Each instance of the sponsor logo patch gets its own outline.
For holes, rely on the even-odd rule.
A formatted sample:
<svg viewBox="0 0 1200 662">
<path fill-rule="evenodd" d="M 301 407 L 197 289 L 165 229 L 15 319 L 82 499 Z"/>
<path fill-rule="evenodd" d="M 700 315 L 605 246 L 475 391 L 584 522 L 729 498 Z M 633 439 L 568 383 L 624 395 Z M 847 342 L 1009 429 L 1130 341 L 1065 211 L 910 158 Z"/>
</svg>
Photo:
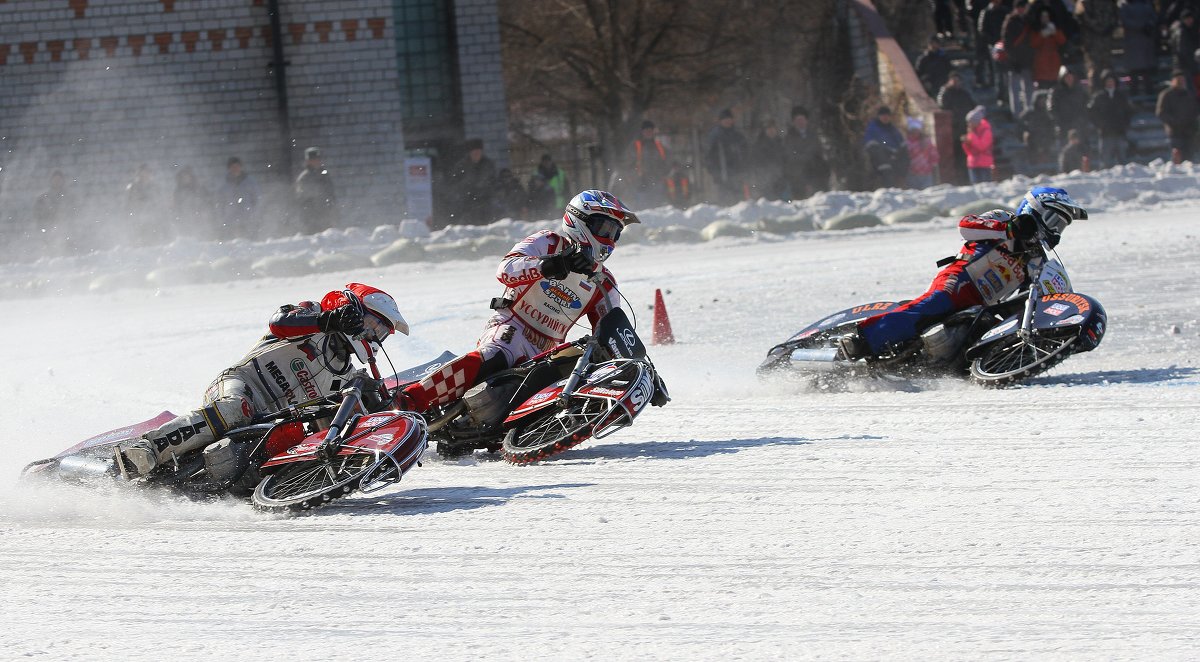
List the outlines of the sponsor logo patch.
<svg viewBox="0 0 1200 662">
<path fill-rule="evenodd" d="M 550 300 L 563 307 L 576 310 L 582 308 L 582 303 L 578 295 L 572 290 L 559 281 L 553 280 L 543 280 L 539 285 Z"/>
<path fill-rule="evenodd" d="M 1070 306 L 1062 303 L 1054 303 L 1044 309 L 1045 314 L 1053 316 L 1058 316 L 1070 309 Z"/>
</svg>

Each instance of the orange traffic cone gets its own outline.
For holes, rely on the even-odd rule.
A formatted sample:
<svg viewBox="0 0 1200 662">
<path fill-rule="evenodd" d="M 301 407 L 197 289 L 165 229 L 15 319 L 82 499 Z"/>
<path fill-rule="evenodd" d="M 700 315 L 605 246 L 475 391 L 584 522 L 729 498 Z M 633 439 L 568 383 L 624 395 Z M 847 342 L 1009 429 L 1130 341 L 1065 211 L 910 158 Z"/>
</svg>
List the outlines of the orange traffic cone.
<svg viewBox="0 0 1200 662">
<path fill-rule="evenodd" d="M 653 333 L 652 344 L 657 345 L 674 344 L 675 342 L 670 322 L 666 309 L 661 289 L 656 289 L 654 308 Z"/>
</svg>

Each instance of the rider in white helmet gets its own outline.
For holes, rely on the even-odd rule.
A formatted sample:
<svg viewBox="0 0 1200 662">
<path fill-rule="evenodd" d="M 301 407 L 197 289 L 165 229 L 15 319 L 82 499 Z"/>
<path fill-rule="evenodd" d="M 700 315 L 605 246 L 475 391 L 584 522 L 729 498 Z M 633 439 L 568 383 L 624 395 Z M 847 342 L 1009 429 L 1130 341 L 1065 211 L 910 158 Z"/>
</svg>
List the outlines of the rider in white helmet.
<svg viewBox="0 0 1200 662">
<path fill-rule="evenodd" d="M 591 329 L 609 310 L 619 307 L 619 296 L 613 276 L 604 265 L 614 249 L 624 227 L 640 221 L 635 214 L 611 193 L 588 189 L 578 194 L 567 204 L 559 227 L 537 232 L 517 243 L 501 262 L 496 277 L 505 288 L 503 295 L 492 300 L 493 313 L 474 351 L 458 357 L 427 378 L 406 388 L 399 399 L 403 407 L 422 413 L 434 405 L 447 404 L 461 397 L 468 389 L 495 372 L 511 367 L 561 342 L 576 323 L 586 315 Z"/>
<path fill-rule="evenodd" d="M 285 409 L 290 405 L 327 396 L 341 389 L 354 366 L 352 358 L 366 359 L 364 343 L 376 346 L 396 330 L 407 335 L 409 328 L 392 297 L 376 287 L 350 282 L 344 289 L 328 292 L 320 302 L 307 301 L 281 307 L 270 320 L 269 331 L 240 362 L 226 370 L 206 389 L 203 407 L 173 420 L 119 448 L 127 475 L 146 475 L 162 462 L 222 439 L 226 432 Z"/>
</svg>

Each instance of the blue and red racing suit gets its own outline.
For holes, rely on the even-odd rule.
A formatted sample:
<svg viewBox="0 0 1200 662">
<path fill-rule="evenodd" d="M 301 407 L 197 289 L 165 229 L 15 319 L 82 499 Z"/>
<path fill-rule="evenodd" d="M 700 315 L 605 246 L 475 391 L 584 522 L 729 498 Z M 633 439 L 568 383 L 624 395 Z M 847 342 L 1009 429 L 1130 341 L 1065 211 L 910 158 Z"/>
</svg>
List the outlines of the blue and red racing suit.
<svg viewBox="0 0 1200 662">
<path fill-rule="evenodd" d="M 872 354 L 879 354 L 890 346 L 915 338 L 921 331 L 953 313 L 976 305 L 996 303 L 1021 287 L 1027 278 L 1027 257 L 1016 251 L 1015 216 L 1006 212 L 990 212 L 986 215 L 1007 216 L 1008 220 L 968 215 L 959 220 L 959 229 L 965 243 L 953 261 L 939 272 L 926 292 L 891 311 L 862 320 L 858 326 L 860 335 L 869 347 Z"/>
</svg>

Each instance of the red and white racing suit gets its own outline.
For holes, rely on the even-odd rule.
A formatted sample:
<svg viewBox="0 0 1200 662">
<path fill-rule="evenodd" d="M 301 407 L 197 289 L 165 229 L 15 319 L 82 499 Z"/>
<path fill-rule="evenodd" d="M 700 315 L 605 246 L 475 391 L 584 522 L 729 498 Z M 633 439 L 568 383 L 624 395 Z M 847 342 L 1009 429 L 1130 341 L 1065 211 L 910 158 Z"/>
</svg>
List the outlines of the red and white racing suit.
<svg viewBox="0 0 1200 662">
<path fill-rule="evenodd" d="M 269 321 L 270 334 L 263 337 L 240 362 L 225 370 L 206 390 L 204 404 L 200 409 L 176 418 L 144 436 L 152 443 L 159 462 L 221 439 L 228 430 L 249 424 L 256 418 L 273 414 L 294 404 L 327 396 L 340 390 L 353 368 L 351 361 L 354 355 L 347 339 L 341 334 L 326 334 L 318 331 L 317 320 L 322 307 L 316 302 L 306 301 L 296 305 L 284 305 Z"/>
<path fill-rule="evenodd" d="M 548 279 L 542 274 L 540 257 L 557 253 L 567 246 L 568 240 L 551 230 L 544 230 L 531 235 L 515 245 L 503 259 L 497 272 L 497 278 L 506 288 L 502 299 L 504 303 L 488 321 L 475 350 L 455 359 L 425 379 L 406 388 L 403 393 L 403 406 L 422 413 L 432 406 L 446 404 L 462 397 L 467 390 L 491 374 L 513 366 L 562 342 L 573 326 L 586 315 L 592 328 L 609 311 L 619 306 L 619 295 L 613 275 L 601 265 L 599 273 L 592 277 L 570 272 L 563 280 Z"/>
</svg>

